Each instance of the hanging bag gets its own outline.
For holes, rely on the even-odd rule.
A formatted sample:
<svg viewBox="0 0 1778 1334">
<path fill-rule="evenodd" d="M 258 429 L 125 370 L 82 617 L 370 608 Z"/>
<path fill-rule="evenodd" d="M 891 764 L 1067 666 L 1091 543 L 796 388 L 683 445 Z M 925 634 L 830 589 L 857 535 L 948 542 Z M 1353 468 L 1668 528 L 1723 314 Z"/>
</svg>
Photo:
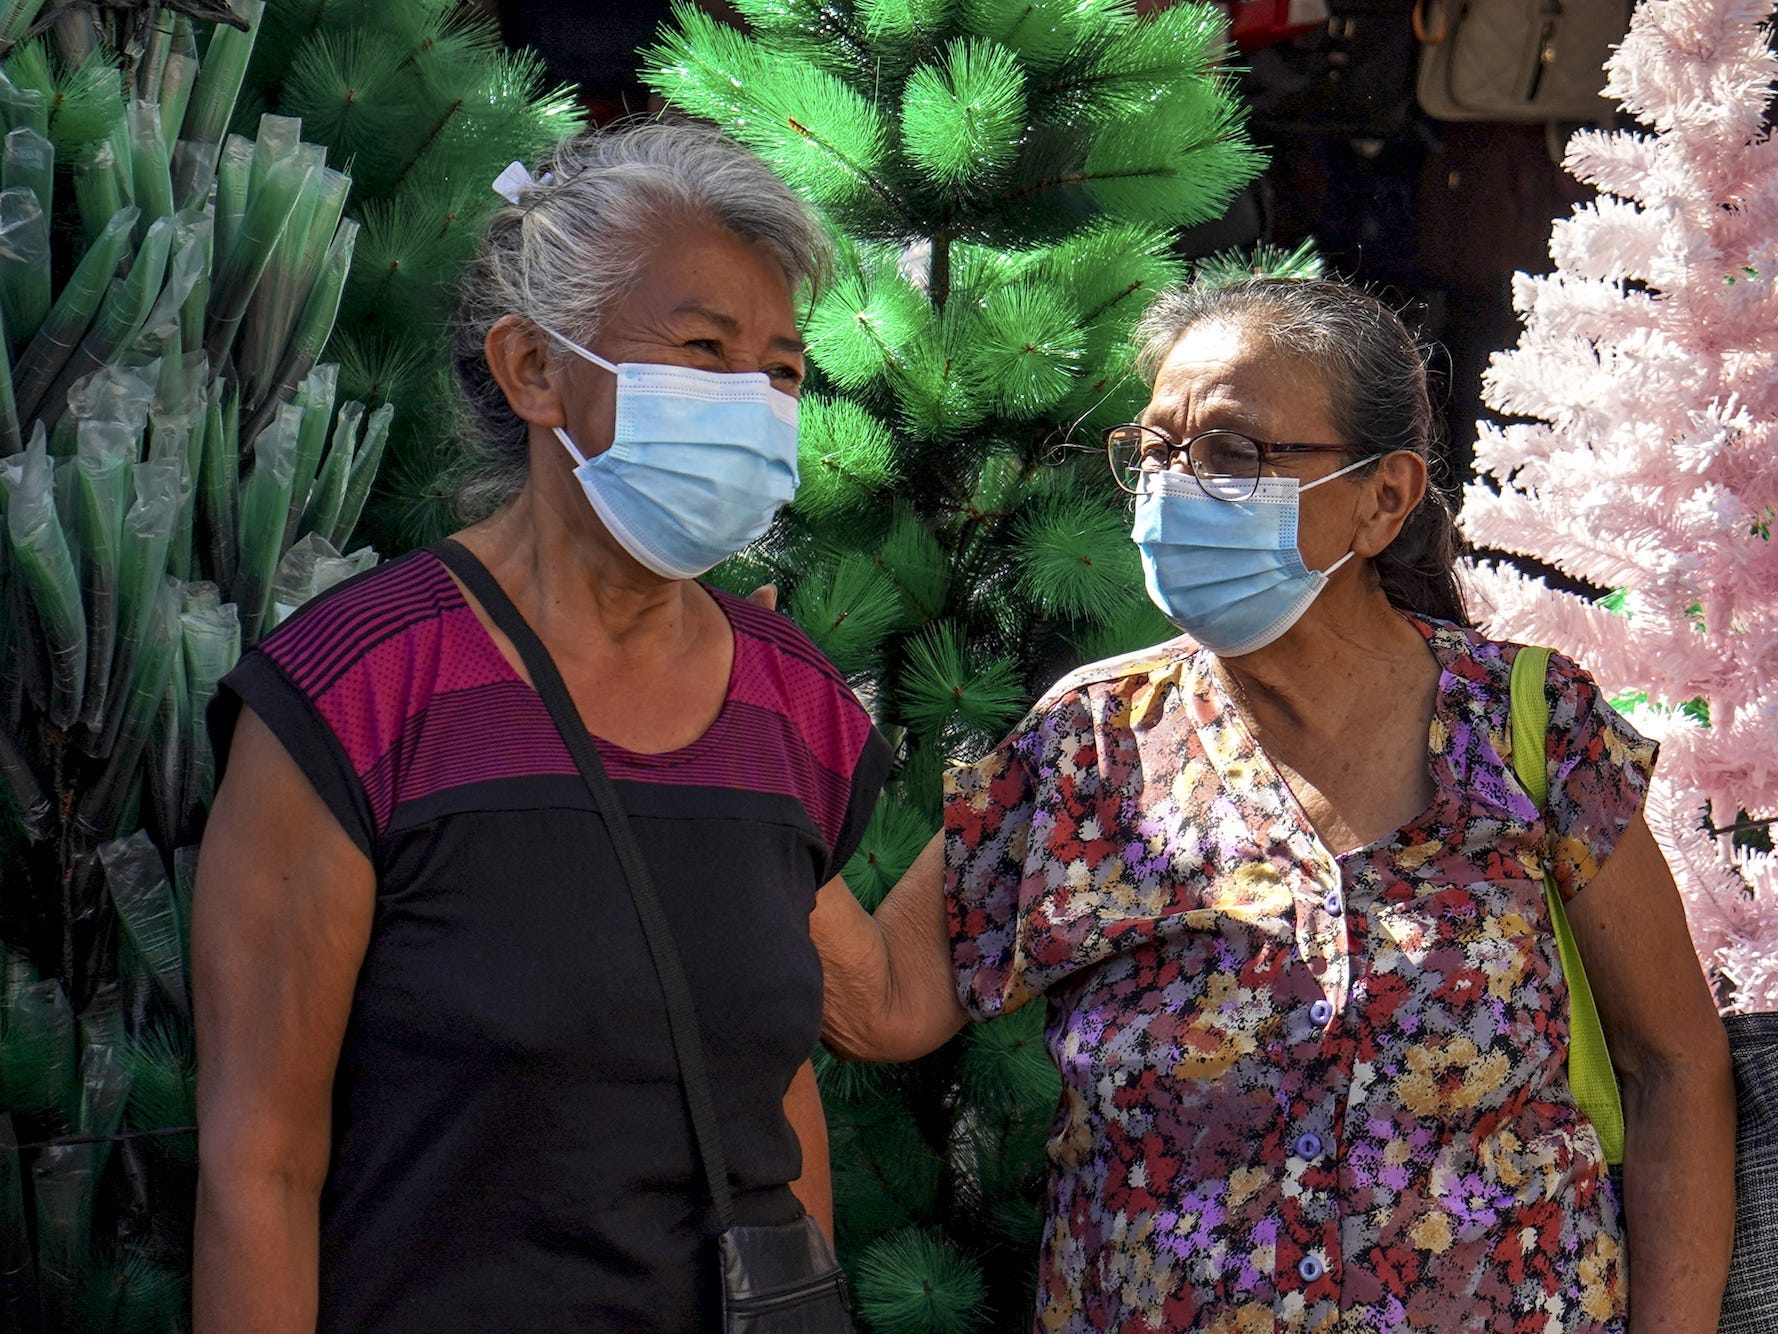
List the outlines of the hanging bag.
<svg viewBox="0 0 1778 1334">
<path fill-rule="evenodd" d="M 1718 1334 L 1778 1334 L 1778 1012 L 1725 1015 L 1737 1091 L 1736 1222 L 1734 1250 Z"/>
<path fill-rule="evenodd" d="M 1718 1328 L 1719 1334 L 1778 1334 L 1778 1012 L 1725 1015 L 1737 1093 L 1734 1250 Z M 1554 881 L 1546 876 L 1546 898 L 1569 989 L 1571 1006 L 1569 1076 L 1576 1103 L 1596 1126 L 1610 1166 L 1621 1165 L 1623 1148 L 1622 1104 L 1590 987 Z M 1551 649 L 1526 646 L 1515 656 L 1510 679 L 1511 747 L 1514 772 L 1540 809 L 1547 797 L 1546 740 L 1549 709 L 1544 684 Z"/>
<path fill-rule="evenodd" d="M 589 790 L 618 857 L 663 992 L 671 1036 L 692 1123 L 697 1150 L 719 1230 L 718 1245 L 724 1334 L 852 1334 L 844 1275 L 822 1231 L 806 1214 L 789 1224 L 738 1225 L 694 1006 L 677 949 L 625 810 L 548 651 L 490 573 L 468 549 L 448 539 L 429 548 L 458 577 L 514 645 Z"/>
<path fill-rule="evenodd" d="M 1571 1011 L 1568 1074 L 1575 1101 L 1597 1132 L 1608 1167 L 1618 1167 L 1623 1161 L 1624 1127 L 1620 1093 L 1584 967 L 1567 918 L 1564 903 L 1552 877 L 1545 875 L 1545 899 L 1569 991 Z M 1544 687 L 1550 648 L 1521 647 L 1513 663 L 1509 687 L 1511 708 L 1511 752 L 1515 774 L 1539 809 L 1544 808 L 1549 781 L 1545 764 L 1548 705 Z"/>
<path fill-rule="evenodd" d="M 1421 46 L 1416 96 L 1424 112 L 1435 119 L 1455 121 L 1607 123 L 1616 109 L 1604 96 L 1606 58 L 1629 29 L 1630 0 L 1415 0 L 1412 29 Z"/>
</svg>

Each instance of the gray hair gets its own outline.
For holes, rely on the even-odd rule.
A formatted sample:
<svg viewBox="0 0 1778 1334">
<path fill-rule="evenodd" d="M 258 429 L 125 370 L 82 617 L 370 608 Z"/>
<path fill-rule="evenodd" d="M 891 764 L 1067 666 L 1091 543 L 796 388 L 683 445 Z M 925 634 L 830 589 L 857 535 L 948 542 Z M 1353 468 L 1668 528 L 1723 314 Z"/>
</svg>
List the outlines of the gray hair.
<svg viewBox="0 0 1778 1334">
<path fill-rule="evenodd" d="M 1437 420 L 1430 400 L 1425 351 L 1397 315 L 1369 292 L 1328 279 L 1253 278 L 1221 285 L 1199 281 L 1169 289 L 1158 296 L 1136 329 L 1138 371 L 1151 385 L 1170 351 L 1189 330 L 1201 324 L 1229 324 L 1316 369 L 1327 391 L 1330 420 L 1342 439 L 1356 443 L 1356 452 L 1377 457 L 1402 449 L 1418 454 L 1431 468 L 1436 464 Z M 1439 485 L 1429 482 L 1426 495 L 1392 543 L 1371 562 L 1392 605 L 1465 625 L 1470 623 L 1454 571 L 1460 550 L 1451 504 Z"/>
<path fill-rule="evenodd" d="M 522 486 L 528 473 L 528 434 L 487 367 L 483 347 L 492 324 L 505 315 L 521 316 L 584 344 L 595 340 L 609 310 L 626 296 L 641 266 L 638 261 L 669 227 L 706 222 L 751 243 L 779 266 L 793 291 L 824 278 L 831 260 L 831 242 L 817 217 L 755 154 L 711 128 L 690 124 L 648 123 L 610 130 L 589 130 L 562 142 L 535 170 L 539 182 L 490 215 L 482 241 L 460 281 L 453 335 L 453 369 L 461 400 L 460 433 L 467 455 L 457 470 L 455 497 L 459 514 L 468 519 L 488 512 Z M 551 357 L 572 356 L 552 345 Z"/>
</svg>

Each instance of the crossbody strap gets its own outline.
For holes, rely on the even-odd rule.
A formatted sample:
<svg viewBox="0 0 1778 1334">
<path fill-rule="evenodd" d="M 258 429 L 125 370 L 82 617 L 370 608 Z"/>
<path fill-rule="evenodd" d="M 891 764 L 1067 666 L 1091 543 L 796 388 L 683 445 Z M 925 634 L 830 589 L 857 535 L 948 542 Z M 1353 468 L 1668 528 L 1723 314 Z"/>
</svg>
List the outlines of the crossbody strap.
<svg viewBox="0 0 1778 1334">
<path fill-rule="evenodd" d="M 621 866 L 661 986 L 673 1045 L 699 1154 L 720 1229 L 725 1231 L 734 1225 L 734 1209 L 725 1156 L 720 1139 L 697 1016 L 680 957 L 627 814 L 547 649 L 486 567 L 467 548 L 447 538 L 428 548 L 458 577 L 514 645 L 593 798 Z"/>
<path fill-rule="evenodd" d="M 1622 1162 L 1624 1131 L 1621 1096 L 1586 972 L 1559 892 L 1552 877 L 1545 875 L 1545 899 L 1568 985 L 1571 1012 L 1568 1068 L 1570 1085 L 1577 1104 L 1596 1128 L 1607 1164 L 1615 1167 Z M 1510 677 L 1511 749 L 1514 771 L 1538 808 L 1546 808 L 1548 789 L 1546 757 L 1549 709 L 1545 688 L 1549 647 L 1521 646 L 1514 660 Z"/>
</svg>

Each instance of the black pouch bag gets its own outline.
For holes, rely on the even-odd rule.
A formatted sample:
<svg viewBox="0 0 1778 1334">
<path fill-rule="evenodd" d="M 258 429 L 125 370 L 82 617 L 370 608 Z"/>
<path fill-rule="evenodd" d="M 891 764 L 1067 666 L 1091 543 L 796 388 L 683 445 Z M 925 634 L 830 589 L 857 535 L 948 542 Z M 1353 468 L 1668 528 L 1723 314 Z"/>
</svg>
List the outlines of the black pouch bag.
<svg viewBox="0 0 1778 1334">
<path fill-rule="evenodd" d="M 720 1139 L 695 1010 L 675 944 L 623 806 L 546 648 L 486 568 L 465 547 L 448 539 L 430 548 L 467 587 L 514 645 L 592 795 L 623 870 L 663 992 L 671 1036 L 717 1224 L 724 1334 L 853 1334 L 844 1274 L 819 1227 L 806 1214 L 789 1223 L 770 1225 L 736 1225 L 725 1155 Z"/>
</svg>

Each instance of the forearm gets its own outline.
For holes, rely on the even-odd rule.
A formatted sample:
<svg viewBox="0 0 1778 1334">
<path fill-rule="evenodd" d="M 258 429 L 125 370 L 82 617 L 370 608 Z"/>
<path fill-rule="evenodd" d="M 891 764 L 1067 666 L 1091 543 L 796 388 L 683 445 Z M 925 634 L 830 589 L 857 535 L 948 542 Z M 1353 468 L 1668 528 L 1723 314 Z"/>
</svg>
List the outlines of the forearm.
<svg viewBox="0 0 1778 1334">
<path fill-rule="evenodd" d="M 843 935 L 825 936 L 817 931 L 815 938 L 822 959 L 824 979 L 822 1040 L 834 1051 L 853 1060 L 897 1060 L 892 1037 L 897 1026 L 893 962 L 880 924 L 857 906 L 857 920 L 851 922 Z"/>
<path fill-rule="evenodd" d="M 942 840 L 934 838 L 874 914 L 866 914 L 840 880 L 822 888 L 810 929 L 823 963 L 825 992 L 823 1038 L 832 1049 L 851 1058 L 876 1061 L 906 1061 L 926 1054 L 954 1035 L 967 1020 L 953 986 L 942 885 Z"/>
<path fill-rule="evenodd" d="M 828 1135 L 823 1106 L 811 1063 L 805 1063 L 794 1078 L 784 1102 L 786 1117 L 799 1142 L 802 1161 L 801 1175 L 791 1183 L 791 1189 L 810 1216 L 815 1219 L 831 1243 L 833 1236 L 833 1200 Z"/>
<path fill-rule="evenodd" d="M 199 1173 L 193 1281 L 194 1334 L 314 1334 L 318 1305 L 319 1191 L 270 1173 L 227 1172 L 203 1166 Z"/>
<path fill-rule="evenodd" d="M 1725 1049 L 1671 1063 L 1624 1082 L 1626 1133 L 1624 1176 L 1629 1254 L 1630 1334 L 1662 1334 L 1715 1329 L 1732 1248 L 1734 1212 L 1734 1090 Z"/>
</svg>

